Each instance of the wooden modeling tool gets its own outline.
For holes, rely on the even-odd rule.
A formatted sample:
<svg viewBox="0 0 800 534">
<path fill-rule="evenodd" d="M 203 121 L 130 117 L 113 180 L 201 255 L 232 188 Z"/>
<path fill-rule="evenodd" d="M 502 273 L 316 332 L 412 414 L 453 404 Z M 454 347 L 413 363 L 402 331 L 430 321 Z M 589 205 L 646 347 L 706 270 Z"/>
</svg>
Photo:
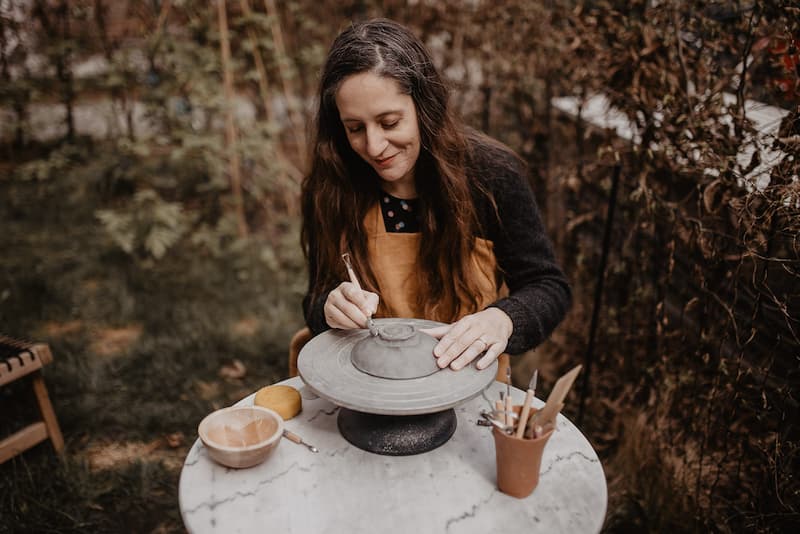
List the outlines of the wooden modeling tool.
<svg viewBox="0 0 800 534">
<path fill-rule="evenodd" d="M 349 253 L 343 253 L 342 258 L 346 267 L 350 281 L 359 291 L 363 290 L 352 267 Z M 367 315 L 367 326 L 369 331 L 372 336 L 378 336 L 379 334 L 371 314 Z"/>
<path fill-rule="evenodd" d="M 563 402 L 582 367 L 580 364 L 558 379 L 549 396 L 544 407 L 540 411 L 535 414 L 537 419 L 536 423 L 542 426 L 549 422 L 553 422 L 563 406 Z"/>
<path fill-rule="evenodd" d="M 523 438 L 529 415 L 532 401 L 535 395 L 535 391 L 538 377 L 538 368 L 533 373 L 532 377 L 530 381 L 525 400 L 522 409 L 515 436 L 517 438 Z"/>
<path fill-rule="evenodd" d="M 288 430 L 284 429 L 283 436 L 293 442 L 304 446 L 310 450 L 310 451 L 315 453 L 319 452 L 316 447 L 307 443 L 298 435 Z"/>
<path fill-rule="evenodd" d="M 510 366 L 506 366 L 506 384 L 507 386 L 505 402 L 505 422 L 507 426 L 511 426 L 514 423 L 512 415 L 513 413 L 513 404 L 511 396 L 511 371 Z"/>
<path fill-rule="evenodd" d="M 504 392 L 500 390 L 499 396 L 500 394 L 500 399 L 495 402 L 495 411 L 499 418 L 500 416 L 504 424 L 505 422 L 505 411 Z"/>
</svg>

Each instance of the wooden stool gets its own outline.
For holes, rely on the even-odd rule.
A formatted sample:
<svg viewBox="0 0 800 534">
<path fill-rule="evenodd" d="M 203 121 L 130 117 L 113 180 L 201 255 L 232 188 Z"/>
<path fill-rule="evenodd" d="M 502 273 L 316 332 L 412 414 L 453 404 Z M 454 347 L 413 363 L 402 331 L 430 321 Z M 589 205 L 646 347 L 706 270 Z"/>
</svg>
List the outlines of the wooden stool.
<svg viewBox="0 0 800 534">
<path fill-rule="evenodd" d="M 0 464 L 46 439 L 50 439 L 56 452 L 60 454 L 64 446 L 63 438 L 47 391 L 41 371 L 42 367 L 51 362 L 53 358 L 49 346 L 44 343 L 29 343 L 10 338 L 0 334 L 0 387 L 31 374 L 33 389 L 37 399 L 42 419 L 31 424 L 0 441 Z"/>
</svg>

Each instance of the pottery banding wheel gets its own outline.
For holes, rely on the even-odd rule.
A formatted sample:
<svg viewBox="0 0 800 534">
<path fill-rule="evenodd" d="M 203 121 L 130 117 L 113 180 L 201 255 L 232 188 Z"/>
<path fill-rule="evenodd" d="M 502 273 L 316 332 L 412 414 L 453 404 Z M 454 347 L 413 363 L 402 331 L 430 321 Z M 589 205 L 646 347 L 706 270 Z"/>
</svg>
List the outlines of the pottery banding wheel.
<svg viewBox="0 0 800 534">
<path fill-rule="evenodd" d="M 433 413 L 449 409 L 475 397 L 495 380 L 497 369 L 497 362 L 482 370 L 478 370 L 473 363 L 458 371 L 447 368 L 419 378 L 405 379 L 389 379 L 371 375 L 358 369 L 351 360 L 351 354 L 354 347 L 360 340 L 370 337 L 369 330 L 339 330 L 331 329 L 320 334 L 305 344 L 298 357 L 298 372 L 305 383 L 318 395 L 340 406 L 365 413 L 402 416 Z M 417 328 L 430 328 L 443 325 L 437 322 L 417 319 L 377 319 L 375 323 L 378 328 L 397 323 L 409 324 Z M 424 355 L 436 364 L 433 353 Z"/>
<path fill-rule="evenodd" d="M 447 441 L 455 430 L 456 422 L 454 407 L 477 396 L 494 380 L 497 370 L 497 361 L 484 370 L 478 370 L 473 363 L 458 371 L 437 368 L 432 350 L 437 341 L 425 334 L 413 332 L 412 344 L 419 343 L 410 352 L 399 351 L 393 355 L 393 349 L 384 347 L 396 340 L 402 347 L 404 336 L 408 334 L 408 326 L 414 330 L 439 326 L 443 323 L 416 319 L 379 319 L 374 322 L 381 333 L 380 340 L 371 337 L 368 330 L 328 330 L 310 340 L 302 349 L 298 358 L 298 371 L 305 384 L 318 395 L 342 407 L 338 420 L 340 432 L 349 441 L 360 448 L 381 454 L 394 455 L 414 454 L 435 448 Z"/>
</svg>

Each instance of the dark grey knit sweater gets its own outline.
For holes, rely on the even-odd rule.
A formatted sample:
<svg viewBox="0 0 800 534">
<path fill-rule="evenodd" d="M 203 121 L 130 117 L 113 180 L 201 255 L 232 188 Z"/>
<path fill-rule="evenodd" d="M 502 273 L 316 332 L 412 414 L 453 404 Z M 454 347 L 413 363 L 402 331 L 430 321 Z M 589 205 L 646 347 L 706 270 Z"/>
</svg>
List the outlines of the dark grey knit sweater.
<svg viewBox="0 0 800 534">
<path fill-rule="evenodd" d="M 473 142 L 469 160 L 470 178 L 479 181 L 493 195 L 497 208 L 496 212 L 486 197 L 476 191 L 474 195 L 483 236 L 494 244 L 494 251 L 502 277 L 509 289 L 509 295 L 489 305 L 503 310 L 512 320 L 513 332 L 506 349 L 509 354 L 517 354 L 535 347 L 545 340 L 564 317 L 571 304 L 571 292 L 567 281 L 555 259 L 551 243 L 545 232 L 533 194 L 527 181 L 524 166 L 515 156 L 502 148 Z M 306 320 L 313 333 L 317 334 L 329 328 L 324 317 L 324 303 L 331 288 L 312 304 L 308 296 L 302 301 Z M 309 272 L 315 272 L 311 265 Z"/>
</svg>

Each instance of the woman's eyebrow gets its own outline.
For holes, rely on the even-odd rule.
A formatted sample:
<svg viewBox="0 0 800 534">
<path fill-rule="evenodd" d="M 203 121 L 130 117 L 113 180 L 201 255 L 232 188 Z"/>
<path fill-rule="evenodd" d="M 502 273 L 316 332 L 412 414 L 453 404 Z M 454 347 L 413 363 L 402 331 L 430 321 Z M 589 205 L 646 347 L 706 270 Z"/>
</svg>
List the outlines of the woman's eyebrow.
<svg viewBox="0 0 800 534">
<path fill-rule="evenodd" d="M 404 111 L 400 110 L 393 110 L 389 111 L 383 112 L 374 117 L 379 120 L 387 116 L 396 114 L 397 115 L 402 115 Z M 362 122 L 362 119 L 351 118 L 347 117 L 341 117 L 341 122 Z"/>
</svg>

